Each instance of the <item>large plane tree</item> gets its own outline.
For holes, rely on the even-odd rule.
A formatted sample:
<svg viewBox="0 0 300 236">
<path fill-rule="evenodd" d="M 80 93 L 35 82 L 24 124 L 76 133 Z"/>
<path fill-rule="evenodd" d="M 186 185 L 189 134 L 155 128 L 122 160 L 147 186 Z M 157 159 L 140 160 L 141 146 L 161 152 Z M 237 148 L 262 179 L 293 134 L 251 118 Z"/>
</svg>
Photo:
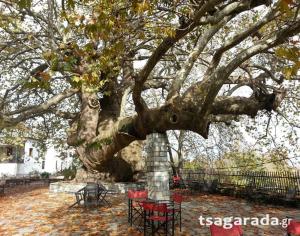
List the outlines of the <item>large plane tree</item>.
<svg viewBox="0 0 300 236">
<path fill-rule="evenodd" d="M 128 171 L 124 166 L 130 167 L 135 160 L 127 160 L 116 154 L 135 140 L 144 140 L 148 134 L 159 132 L 163 133 L 169 130 L 190 130 L 207 139 L 211 123 L 223 122 L 228 123 L 242 115 L 254 118 L 260 110 L 276 111 L 289 92 L 288 88 L 297 89 L 299 61 L 299 35 L 300 30 L 299 1 L 294 0 L 244 0 L 240 1 L 232 0 L 223 1 L 215 0 L 86 0 L 82 1 L 70 0 L 2 0 L 0 4 L 0 69 L 1 73 L 0 128 L 2 130 L 39 117 L 48 125 L 58 118 L 69 122 L 67 143 L 76 148 L 79 158 L 88 171 L 109 172 L 112 178 L 118 173 Z M 163 101 L 154 106 L 149 103 L 149 89 L 159 91 Z M 249 87 L 252 92 L 241 96 L 235 92 L 241 88 Z M 126 178 L 119 175 L 118 181 Z M 133 107 L 134 113 L 128 113 Z"/>
</svg>

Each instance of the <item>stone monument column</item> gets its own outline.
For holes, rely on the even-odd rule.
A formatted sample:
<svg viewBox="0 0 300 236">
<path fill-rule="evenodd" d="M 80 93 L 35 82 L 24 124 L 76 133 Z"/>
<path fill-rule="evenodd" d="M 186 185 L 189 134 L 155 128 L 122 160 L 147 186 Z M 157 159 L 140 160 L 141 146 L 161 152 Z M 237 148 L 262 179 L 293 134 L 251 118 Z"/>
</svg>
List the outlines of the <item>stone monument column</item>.
<svg viewBox="0 0 300 236">
<path fill-rule="evenodd" d="M 168 156 L 167 144 L 165 134 L 158 133 L 154 133 L 147 136 L 146 153 L 147 151 L 146 162 L 146 172 L 147 182 L 148 188 L 149 198 L 157 200 L 169 200 L 170 196 L 169 191 L 169 169 L 170 165 L 168 161 Z"/>
</svg>

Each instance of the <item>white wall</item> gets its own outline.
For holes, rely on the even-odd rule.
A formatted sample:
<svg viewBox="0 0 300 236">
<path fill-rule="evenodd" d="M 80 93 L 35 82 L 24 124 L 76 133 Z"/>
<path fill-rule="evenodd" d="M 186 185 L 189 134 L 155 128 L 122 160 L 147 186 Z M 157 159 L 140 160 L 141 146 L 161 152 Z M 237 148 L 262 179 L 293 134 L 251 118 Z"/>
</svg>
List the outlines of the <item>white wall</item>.
<svg viewBox="0 0 300 236">
<path fill-rule="evenodd" d="M 59 154 L 55 149 L 54 147 L 49 147 L 46 152 L 45 155 L 45 169 L 44 171 L 51 173 L 55 173 L 67 168 L 69 168 L 72 164 L 73 159 L 74 158 L 70 157 L 70 153 L 68 153 L 68 156 L 64 159 L 59 158 Z"/>
<path fill-rule="evenodd" d="M 48 172 L 53 174 L 67 168 L 71 166 L 73 160 L 69 153 L 67 157 L 63 160 L 59 158 L 59 154 L 54 147 L 50 147 L 46 150 L 44 158 L 40 155 L 42 155 L 41 151 L 39 154 L 38 148 L 34 145 L 34 141 L 26 141 L 24 148 L 24 163 L 0 163 L 0 176 L 4 175 L 11 176 L 20 175 L 24 175 L 29 174 L 33 172 L 39 172 L 37 173 Z M 32 153 L 29 152 L 32 147 Z M 43 163 L 44 161 L 44 167 Z"/>
<path fill-rule="evenodd" d="M 20 175 L 26 175 L 25 168 L 25 164 L 23 163 L 18 163 L 17 166 L 17 174 Z"/>
<path fill-rule="evenodd" d="M 34 146 L 34 142 L 32 141 L 26 141 L 24 149 L 25 149 L 24 160 L 24 168 L 23 170 L 24 174 L 28 174 L 31 172 L 43 172 L 42 165 L 42 161 L 40 158 L 39 153 L 37 147 Z M 30 157 L 30 155 L 30 148 L 32 148 L 32 152 Z"/>
<path fill-rule="evenodd" d="M 0 177 L 4 175 L 7 176 L 16 176 L 14 175 L 18 174 L 18 169 L 20 169 L 21 170 L 24 165 L 25 164 L 11 163 L 0 163 Z"/>
<path fill-rule="evenodd" d="M 55 173 L 60 171 L 68 167 L 67 165 L 66 167 L 65 161 L 59 158 L 59 154 L 55 149 L 54 147 L 51 147 L 46 151 L 45 156 L 45 169 L 44 171 L 51 173 Z"/>
</svg>

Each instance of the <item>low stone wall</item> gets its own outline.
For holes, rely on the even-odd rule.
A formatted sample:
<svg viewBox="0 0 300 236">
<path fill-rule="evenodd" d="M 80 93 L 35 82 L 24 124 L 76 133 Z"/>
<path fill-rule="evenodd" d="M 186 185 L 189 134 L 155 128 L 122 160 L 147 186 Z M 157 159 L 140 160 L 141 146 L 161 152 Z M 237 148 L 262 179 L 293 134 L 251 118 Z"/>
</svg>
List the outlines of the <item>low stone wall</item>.
<svg viewBox="0 0 300 236">
<path fill-rule="evenodd" d="M 49 192 L 52 193 L 74 193 L 86 186 L 86 183 L 78 183 L 62 181 L 60 182 L 58 182 L 50 183 L 49 188 Z"/>
<path fill-rule="evenodd" d="M 74 193 L 86 186 L 86 183 L 78 183 L 70 181 L 69 182 L 65 181 L 60 182 L 52 183 L 51 183 L 49 187 L 50 194 L 51 193 Z M 128 189 L 137 189 L 145 187 L 144 183 L 111 183 L 101 182 L 106 188 L 110 190 L 114 190 L 119 193 L 126 193 Z"/>
</svg>

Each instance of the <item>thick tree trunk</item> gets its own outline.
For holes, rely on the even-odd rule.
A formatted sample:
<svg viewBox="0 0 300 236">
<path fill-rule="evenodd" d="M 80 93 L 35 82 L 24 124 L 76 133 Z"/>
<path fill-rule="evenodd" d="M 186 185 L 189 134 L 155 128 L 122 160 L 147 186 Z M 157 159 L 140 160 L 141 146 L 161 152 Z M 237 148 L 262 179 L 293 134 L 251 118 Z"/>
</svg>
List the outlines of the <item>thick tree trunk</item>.
<svg viewBox="0 0 300 236">
<path fill-rule="evenodd" d="M 136 181 L 144 175 L 144 169 L 145 161 L 142 155 L 143 141 L 135 141 L 111 158 L 107 159 L 99 169 L 95 170 L 88 170 L 86 167 L 85 158 L 79 157 L 82 161 L 83 165 L 83 168 L 80 168 L 76 175 L 75 181 L 80 182 L 93 182 L 97 180 L 102 180 L 116 182 Z"/>
<path fill-rule="evenodd" d="M 106 160 L 102 162 L 101 161 L 101 165 L 97 165 L 97 169 L 91 169 L 87 168 L 92 160 L 92 156 L 86 153 L 85 154 L 79 153 L 79 159 L 82 161 L 83 165 L 82 171 L 78 172 L 76 176 L 76 181 L 81 182 L 87 182 L 95 180 L 103 180 L 117 182 L 135 181 L 139 179 L 143 175 L 144 171 L 145 160 L 142 156 L 143 141 L 135 141 L 115 155 L 110 158 L 102 158 Z M 84 175 L 82 173 L 84 169 Z"/>
<path fill-rule="evenodd" d="M 103 164 L 102 168 L 97 170 L 98 172 L 102 174 L 103 178 L 110 181 L 117 181 L 115 182 L 124 181 L 136 181 L 144 171 L 144 161 L 142 157 L 142 153 L 143 141 L 135 141 L 112 157 L 107 159 Z"/>
<path fill-rule="evenodd" d="M 142 157 L 142 141 L 132 142 L 138 139 L 127 133 L 122 132 L 122 127 L 126 126 L 131 119 L 124 118 L 120 118 L 120 105 L 118 96 L 110 96 L 108 100 L 105 96 L 99 103 L 95 94 L 86 92 L 82 92 L 81 99 L 82 99 L 81 116 L 73 122 L 69 131 L 68 144 L 75 146 L 79 158 L 82 162 L 86 173 L 78 172 L 77 181 L 85 179 L 81 176 L 89 176 L 88 179 L 104 179 L 110 181 L 132 181 L 136 180 L 143 170 L 144 164 Z"/>
<path fill-rule="evenodd" d="M 133 158 L 130 153 L 127 157 L 121 150 L 137 140 L 144 140 L 148 134 L 155 133 L 164 133 L 168 130 L 189 130 L 197 133 L 206 138 L 208 137 L 209 124 L 217 120 L 215 114 L 220 114 L 225 116 L 235 114 L 247 114 L 253 116 L 257 114 L 258 110 L 266 109 L 268 110 L 276 108 L 276 94 L 272 95 L 272 100 L 259 100 L 251 98 L 245 98 L 235 97 L 228 99 L 221 97 L 215 101 L 207 112 L 203 113 L 199 112 L 199 102 L 188 94 L 182 99 L 175 99 L 159 108 L 147 109 L 140 114 L 129 117 L 120 117 L 116 109 L 101 110 L 101 108 L 93 105 L 94 95 L 88 95 L 82 96 L 82 111 L 81 116 L 77 122 L 74 122 L 70 132 L 68 143 L 76 147 L 80 159 L 87 170 L 91 172 L 99 172 L 103 174 L 103 178 L 109 179 L 115 181 L 128 181 L 133 179 L 135 174 L 140 171 L 136 166 L 140 166 L 141 154 L 136 150 L 137 156 Z M 106 107 L 111 108 L 115 103 Z M 214 112 L 217 108 L 218 113 Z"/>
</svg>

